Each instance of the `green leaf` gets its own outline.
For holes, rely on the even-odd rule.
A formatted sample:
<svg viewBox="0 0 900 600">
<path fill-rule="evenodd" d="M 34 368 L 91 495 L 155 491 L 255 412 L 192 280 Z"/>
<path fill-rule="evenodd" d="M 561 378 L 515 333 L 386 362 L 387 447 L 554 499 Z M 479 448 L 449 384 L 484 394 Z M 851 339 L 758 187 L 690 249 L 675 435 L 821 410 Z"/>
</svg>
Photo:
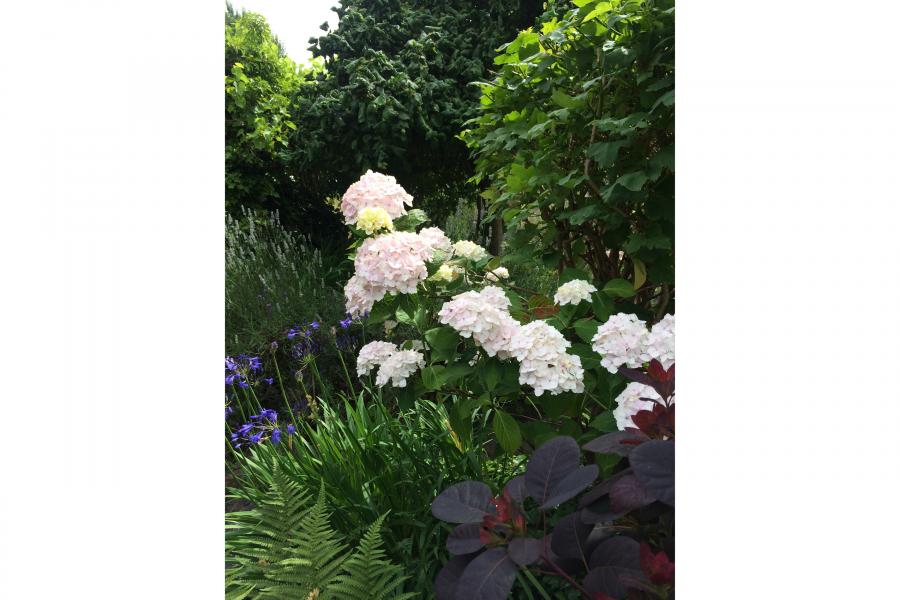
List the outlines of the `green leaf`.
<svg viewBox="0 0 900 600">
<path fill-rule="evenodd" d="M 488 359 L 479 371 L 487 390 L 491 392 L 494 390 L 501 379 L 502 373 L 502 367 L 498 360 L 494 359 Z"/>
<path fill-rule="evenodd" d="M 589 146 L 586 152 L 587 156 L 597 164 L 601 168 L 606 168 L 612 165 L 617 157 L 620 148 L 628 143 L 626 140 L 618 140 L 609 142 L 598 142 Z"/>
<path fill-rule="evenodd" d="M 640 191 L 642 187 L 648 179 L 647 174 L 643 171 L 636 171 L 623 175 L 617 179 L 616 183 L 631 191 Z"/>
<path fill-rule="evenodd" d="M 432 358 L 436 360 L 452 360 L 460 339 L 458 334 L 450 327 L 438 327 L 425 332 L 424 336 L 426 341 L 432 350 Z"/>
<path fill-rule="evenodd" d="M 634 269 L 634 280 L 633 284 L 635 289 L 639 289 L 646 282 L 647 278 L 646 265 L 639 259 L 633 258 L 632 261 Z"/>
<path fill-rule="evenodd" d="M 376 325 L 381 323 L 393 316 L 398 299 L 398 296 L 388 296 L 375 304 L 367 319 L 367 324 L 372 325 Z"/>
<path fill-rule="evenodd" d="M 604 292 L 601 291 L 594 294 L 592 303 L 594 315 L 598 321 L 605 322 L 612 315 L 615 310 L 615 306 L 611 298 Z"/>
<path fill-rule="evenodd" d="M 493 429 L 498 442 L 505 452 L 511 454 L 520 447 L 522 438 L 518 423 L 510 415 L 499 409 L 495 411 L 493 422 Z"/>
<path fill-rule="evenodd" d="M 583 21 L 587 22 L 606 14 L 611 8 L 611 2 L 599 2 L 593 10 L 584 17 Z"/>
<path fill-rule="evenodd" d="M 445 369 L 445 367 L 441 365 L 433 365 L 422 369 L 421 374 L 422 382 L 426 389 L 431 390 L 438 390 L 442 387 L 444 380 L 443 376 Z"/>
<path fill-rule="evenodd" d="M 603 212 L 603 208 L 599 204 L 593 203 L 582 208 L 561 213 L 561 216 L 565 217 L 574 225 L 580 225 L 590 219 L 600 216 Z"/>
<path fill-rule="evenodd" d="M 620 278 L 616 278 L 607 282 L 602 291 L 611 296 L 623 298 L 631 297 L 635 295 L 635 290 L 631 282 Z"/>
<path fill-rule="evenodd" d="M 596 369 L 601 367 L 601 357 L 594 351 L 590 345 L 581 343 L 574 343 L 569 350 L 569 354 L 577 355 L 581 359 L 582 367 L 585 369 Z"/>
<path fill-rule="evenodd" d="M 612 475 L 615 468 L 621 461 L 623 457 L 617 454 L 611 454 L 599 453 L 595 455 L 595 462 L 601 469 L 604 478 L 607 478 Z"/>
<path fill-rule="evenodd" d="M 571 109 L 579 107 L 582 104 L 574 98 L 565 93 L 561 88 L 557 88 L 552 92 L 551 98 L 555 103 L 564 108 Z"/>
<path fill-rule="evenodd" d="M 599 323 L 595 320 L 591 318 L 578 320 L 573 326 L 576 333 L 580 339 L 587 343 L 591 343 L 592 339 L 596 333 L 599 327 Z"/>
<path fill-rule="evenodd" d="M 400 217 L 393 221 L 395 229 L 399 231 L 414 231 L 420 225 L 429 221 L 430 219 L 424 211 L 420 209 L 411 209 L 407 214 Z"/>
<path fill-rule="evenodd" d="M 590 427 L 604 433 L 608 433 L 617 431 L 617 426 L 612 410 L 608 410 L 595 417 L 590 423 Z"/>
<path fill-rule="evenodd" d="M 592 277 L 584 270 L 576 268 L 565 268 L 559 276 L 559 284 L 561 285 L 568 282 L 579 279 L 592 283 Z"/>
</svg>

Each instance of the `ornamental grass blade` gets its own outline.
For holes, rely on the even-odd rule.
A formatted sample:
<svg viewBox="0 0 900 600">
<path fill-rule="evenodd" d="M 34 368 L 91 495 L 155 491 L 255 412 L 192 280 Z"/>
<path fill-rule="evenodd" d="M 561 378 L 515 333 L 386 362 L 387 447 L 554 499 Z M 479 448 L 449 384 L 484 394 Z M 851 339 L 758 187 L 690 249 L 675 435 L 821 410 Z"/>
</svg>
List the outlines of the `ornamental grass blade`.
<svg viewBox="0 0 900 600">
<path fill-rule="evenodd" d="M 438 519 L 451 523 L 479 523 L 485 515 L 493 514 L 495 509 L 491 503 L 492 495 L 490 488 L 484 483 L 476 481 L 465 481 L 453 485 L 442 492 L 432 503 L 432 514 Z"/>
<path fill-rule="evenodd" d="M 458 581 L 455 598 L 459 600 L 506 600 L 511 590 L 518 571 L 517 567 L 504 548 L 492 548 L 480 554 L 466 567 Z"/>
</svg>

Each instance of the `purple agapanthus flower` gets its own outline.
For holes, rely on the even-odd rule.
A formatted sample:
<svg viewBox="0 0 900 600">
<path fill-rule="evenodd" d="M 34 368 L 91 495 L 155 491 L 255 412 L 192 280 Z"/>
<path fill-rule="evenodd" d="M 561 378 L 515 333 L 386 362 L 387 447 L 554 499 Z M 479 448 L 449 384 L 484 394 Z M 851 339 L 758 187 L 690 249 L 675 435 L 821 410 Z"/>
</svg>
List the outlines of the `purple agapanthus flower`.
<svg viewBox="0 0 900 600">
<path fill-rule="evenodd" d="M 352 318 L 348 315 L 347 319 L 342 320 L 339 322 L 342 329 L 346 329 L 350 327 L 350 325 L 352 322 Z"/>
<path fill-rule="evenodd" d="M 286 430 L 288 435 L 292 435 L 296 433 L 296 428 L 294 425 L 290 424 L 286 426 Z"/>
<path fill-rule="evenodd" d="M 249 387 L 249 376 L 262 370 L 262 363 L 260 358 L 256 356 L 242 355 L 234 357 L 225 357 L 225 385 L 229 386 L 236 385 L 245 389 Z"/>
<path fill-rule="evenodd" d="M 314 330 L 318 330 L 320 326 L 320 325 L 317 320 L 313 320 L 310 324 L 310 327 Z"/>
<path fill-rule="evenodd" d="M 273 430 L 272 431 L 270 435 L 270 440 L 271 440 L 273 444 L 279 444 L 281 440 L 281 430 L 277 428 Z"/>
</svg>

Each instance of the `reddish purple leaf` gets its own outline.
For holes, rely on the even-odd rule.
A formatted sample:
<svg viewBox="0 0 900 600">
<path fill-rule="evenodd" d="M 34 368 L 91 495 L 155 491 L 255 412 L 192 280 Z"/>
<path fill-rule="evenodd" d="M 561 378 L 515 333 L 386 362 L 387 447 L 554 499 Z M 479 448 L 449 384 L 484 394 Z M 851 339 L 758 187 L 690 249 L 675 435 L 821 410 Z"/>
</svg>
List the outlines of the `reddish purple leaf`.
<svg viewBox="0 0 900 600">
<path fill-rule="evenodd" d="M 579 507 L 583 508 L 595 502 L 595 501 L 608 494 L 613 484 L 620 479 L 632 473 L 631 469 L 627 469 L 613 475 L 596 486 L 589 492 L 579 500 Z"/>
<path fill-rule="evenodd" d="M 474 481 L 465 481 L 456 484 L 443 491 L 432 503 L 432 514 L 438 519 L 452 523 L 479 523 L 485 515 L 494 514 L 494 508 L 491 502 L 493 496 L 489 487 L 485 483 Z"/>
<path fill-rule="evenodd" d="M 525 482 L 527 492 L 539 505 L 543 505 L 551 496 L 556 485 L 577 469 L 580 463 L 580 450 L 578 444 L 571 436 L 560 436 L 547 441 L 534 452 L 526 467 Z"/>
<path fill-rule="evenodd" d="M 629 475 L 618 480 L 611 486 L 609 494 L 610 502 L 610 506 L 614 512 L 626 513 L 630 511 L 647 505 L 651 503 L 655 500 L 654 496 L 648 493 L 634 475 Z"/>
<path fill-rule="evenodd" d="M 595 464 L 579 467 L 564 478 L 551 490 L 551 495 L 539 508 L 543 510 L 556 506 L 574 497 L 588 487 L 597 477 L 599 473 L 599 467 Z"/>
<path fill-rule="evenodd" d="M 506 600 L 511 590 L 518 571 L 517 567 L 504 548 L 492 548 L 480 554 L 466 567 L 458 581 L 455 596 L 456 600 Z"/>
<path fill-rule="evenodd" d="M 632 430 L 638 433 L 626 431 L 619 431 L 606 434 L 595 439 L 581 447 L 585 450 L 597 453 L 610 453 L 624 456 L 628 456 L 632 450 L 640 444 L 649 439 L 646 435 L 638 430 Z"/>
<path fill-rule="evenodd" d="M 531 538 L 513 538 L 508 545 L 508 553 L 511 559 L 517 564 L 521 566 L 526 566 L 535 562 L 540 558 L 542 547 L 542 540 Z"/>
<path fill-rule="evenodd" d="M 675 502 L 675 445 L 673 441 L 665 441 L 653 440 L 638 447 L 630 455 L 629 460 L 635 476 L 649 494 L 656 499 L 673 506 Z"/>
<path fill-rule="evenodd" d="M 525 486 L 525 477 L 521 475 L 509 480 L 505 486 L 504 491 L 509 493 L 510 497 L 520 505 L 522 505 L 527 496 L 527 492 Z"/>
<path fill-rule="evenodd" d="M 582 521 L 578 512 L 562 517 L 556 524 L 552 533 L 551 542 L 551 547 L 554 553 L 559 556 L 578 559 L 587 562 L 589 555 L 587 548 L 587 540 L 592 531 L 593 526 Z"/>
<path fill-rule="evenodd" d="M 592 554 L 589 565 L 591 569 L 585 578 L 583 584 L 586 590 L 591 593 L 602 593 L 618 599 L 624 597 L 627 591 L 626 587 L 619 578 L 623 576 L 641 579 L 643 575 L 640 567 L 639 544 L 635 540 L 622 536 L 616 536 L 601 542 Z"/>
<path fill-rule="evenodd" d="M 466 555 L 462 556 L 455 556 L 443 566 L 436 577 L 433 586 L 436 600 L 455 600 L 458 583 L 463 572 L 466 567 L 475 557 L 474 555 Z"/>
<path fill-rule="evenodd" d="M 451 554 L 458 555 L 469 554 L 479 550 L 485 545 L 480 538 L 481 523 L 465 523 L 457 526 L 449 535 L 446 544 L 447 549 Z"/>
</svg>

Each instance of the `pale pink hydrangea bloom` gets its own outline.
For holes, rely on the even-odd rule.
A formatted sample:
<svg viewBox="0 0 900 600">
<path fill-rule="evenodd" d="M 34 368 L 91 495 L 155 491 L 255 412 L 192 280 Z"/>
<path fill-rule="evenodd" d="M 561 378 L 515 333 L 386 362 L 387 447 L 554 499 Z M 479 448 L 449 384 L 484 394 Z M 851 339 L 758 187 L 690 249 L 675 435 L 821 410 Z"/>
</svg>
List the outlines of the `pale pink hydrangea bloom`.
<svg viewBox="0 0 900 600">
<path fill-rule="evenodd" d="M 370 207 L 379 207 L 384 209 L 393 220 L 407 213 L 405 205 L 412 206 L 413 198 L 396 181 L 394 177 L 375 172 L 369 170 L 356 182 L 351 185 L 342 197 L 341 206 L 341 211 L 345 218 L 345 223 L 352 225 L 356 223 L 363 208 Z"/>
<path fill-rule="evenodd" d="M 570 304 L 574 305 L 591 298 L 591 293 L 596 292 L 597 288 L 588 282 L 580 279 L 575 279 L 564 284 L 559 287 L 554 297 L 554 302 L 560 306 Z"/>
<path fill-rule="evenodd" d="M 635 382 L 631 382 L 625 389 L 616 399 L 617 406 L 613 411 L 613 415 L 616 421 L 618 429 L 623 431 L 628 427 L 635 427 L 632 417 L 641 410 L 652 410 L 654 403 L 652 400 L 663 400 L 652 387 Z M 648 398 L 651 400 L 643 400 L 640 398 Z"/>
<path fill-rule="evenodd" d="M 480 298 L 488 304 L 500 310 L 507 310 L 511 304 L 503 289 L 495 286 L 485 286 L 480 292 Z"/>
<path fill-rule="evenodd" d="M 674 333 L 675 323 L 675 317 L 672 315 L 666 315 L 663 319 L 652 327 L 647 338 L 641 357 L 643 362 L 648 362 L 654 359 L 659 361 L 666 370 L 675 362 L 675 337 Z"/>
<path fill-rule="evenodd" d="M 392 343 L 381 341 L 372 341 L 361 348 L 357 358 L 357 372 L 360 377 L 368 374 L 372 368 L 380 365 L 393 353 L 398 351 L 398 347 Z"/>
<path fill-rule="evenodd" d="M 509 352 L 520 362 L 519 379 L 520 384 L 529 385 L 534 389 L 535 395 L 540 396 L 545 390 L 554 395 L 566 391 L 583 392 L 584 388 L 583 381 L 584 371 L 581 364 L 580 357 L 568 354 L 565 350 L 572 345 L 560 332 L 543 321 L 534 321 L 518 328 L 509 345 Z"/>
<path fill-rule="evenodd" d="M 519 325 L 506 310 L 510 303 L 501 289 L 489 285 L 479 292 L 469 291 L 457 295 L 443 305 L 438 314 L 441 323 L 453 327 L 462 337 L 471 338 L 490 356 L 508 357 L 507 346 Z"/>
<path fill-rule="evenodd" d="M 364 314 L 370 312 L 375 302 L 380 299 L 385 295 L 385 290 L 379 286 L 375 286 L 355 275 L 350 279 L 345 286 L 344 291 L 346 302 L 345 307 L 347 312 L 354 318 Z"/>
<path fill-rule="evenodd" d="M 379 386 L 383 386 L 390 381 L 394 387 L 406 387 L 408 377 L 417 370 L 425 366 L 424 356 L 421 352 L 414 350 L 397 350 L 389 355 L 382 363 L 378 371 L 375 383 Z"/>
<path fill-rule="evenodd" d="M 649 333 L 644 322 L 640 320 L 633 314 L 619 313 L 610 317 L 608 321 L 599 326 L 597 332 L 592 339 L 592 346 L 595 351 L 602 356 L 601 365 L 614 374 L 622 364 L 632 368 L 637 368 L 643 365 L 642 355 Z"/>
<path fill-rule="evenodd" d="M 419 282 L 425 280 L 427 276 L 425 261 L 430 255 L 430 249 L 417 234 L 409 232 L 395 232 L 365 240 L 359 248 L 354 262 L 355 268 L 355 275 L 375 291 L 382 289 L 387 293 L 414 293 Z"/>
<path fill-rule="evenodd" d="M 442 252 L 449 255 L 452 251 L 452 242 L 439 227 L 430 227 L 428 228 L 423 228 L 418 234 L 429 248 L 434 252 Z"/>
</svg>

